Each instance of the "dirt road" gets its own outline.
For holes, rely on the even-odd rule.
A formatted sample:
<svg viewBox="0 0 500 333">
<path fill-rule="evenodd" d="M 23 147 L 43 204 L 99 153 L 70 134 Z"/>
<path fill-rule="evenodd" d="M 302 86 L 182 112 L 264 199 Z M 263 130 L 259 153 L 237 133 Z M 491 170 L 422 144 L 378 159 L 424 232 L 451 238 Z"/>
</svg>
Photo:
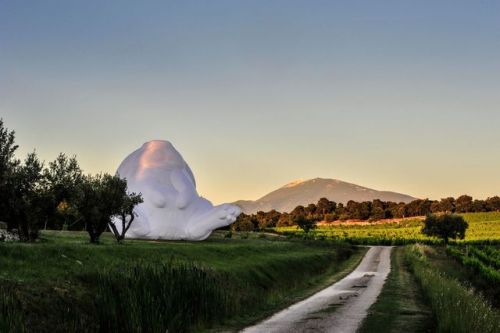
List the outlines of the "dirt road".
<svg viewBox="0 0 500 333">
<path fill-rule="evenodd" d="M 243 330 L 242 333 L 262 333 L 323 332 L 332 332 L 339 333 L 356 332 L 366 315 L 369 308 L 375 301 L 381 291 L 391 267 L 390 260 L 391 247 L 376 246 L 370 248 L 361 262 L 356 269 L 343 279 L 310 297 L 289 307 L 258 324 Z"/>
</svg>

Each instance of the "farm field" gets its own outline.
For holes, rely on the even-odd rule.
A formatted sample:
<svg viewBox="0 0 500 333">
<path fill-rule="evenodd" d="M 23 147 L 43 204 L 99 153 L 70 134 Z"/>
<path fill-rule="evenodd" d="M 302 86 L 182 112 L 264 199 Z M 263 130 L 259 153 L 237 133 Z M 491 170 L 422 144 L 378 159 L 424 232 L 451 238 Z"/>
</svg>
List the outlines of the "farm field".
<svg viewBox="0 0 500 333">
<path fill-rule="evenodd" d="M 120 245 L 109 235 L 103 235 L 101 245 L 90 245 L 86 234 L 79 232 L 43 232 L 41 241 L 33 244 L 21 243 L 0 243 L 0 332 L 21 332 L 29 328 L 29 332 L 94 332 L 98 331 L 165 332 L 166 328 L 173 332 L 235 329 L 251 323 L 316 291 L 348 273 L 359 261 L 366 249 L 328 242 L 288 240 L 274 236 L 244 234 L 242 239 L 235 233 L 232 238 L 224 238 L 225 232 L 218 232 L 206 242 L 127 241 Z"/>
<path fill-rule="evenodd" d="M 328 225 L 322 225 L 308 233 L 311 238 L 342 240 L 355 244 L 390 245 L 401 245 L 419 242 L 430 244 L 439 244 L 441 240 L 423 235 L 421 231 L 424 221 L 417 219 L 399 222 L 385 223 L 380 223 L 369 225 L 342 224 Z M 469 225 L 464 240 L 453 241 L 454 243 L 483 244 L 495 244 L 500 243 L 500 212 L 489 212 L 487 213 L 478 213 L 462 214 Z M 275 228 L 281 234 L 291 236 L 303 236 L 304 232 L 294 227 Z"/>
<path fill-rule="evenodd" d="M 457 279 L 462 280 L 474 287 L 479 292 L 492 303 L 495 307 L 500 308 L 500 246 L 483 246 L 473 245 L 471 246 L 451 246 L 447 248 L 447 256 L 455 259 L 462 268 L 459 272 L 465 272 L 461 274 L 454 274 Z M 449 265 L 448 271 L 454 265 Z"/>
</svg>

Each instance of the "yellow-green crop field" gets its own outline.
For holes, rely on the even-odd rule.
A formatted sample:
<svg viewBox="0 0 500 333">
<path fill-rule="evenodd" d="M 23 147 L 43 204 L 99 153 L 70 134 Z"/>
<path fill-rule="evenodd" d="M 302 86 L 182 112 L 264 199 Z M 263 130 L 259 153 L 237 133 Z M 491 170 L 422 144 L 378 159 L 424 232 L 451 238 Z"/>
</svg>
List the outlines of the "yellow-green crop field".
<svg viewBox="0 0 500 333">
<path fill-rule="evenodd" d="M 401 222 L 365 225 L 348 224 L 334 225 L 323 225 L 312 231 L 310 231 L 308 237 L 342 240 L 352 243 L 359 244 L 376 244 L 399 245 L 418 242 L 431 243 L 440 243 L 438 239 L 426 236 L 421 233 L 423 221 L 414 219 Z M 495 244 L 500 243 L 500 212 L 490 212 L 486 213 L 472 213 L 463 215 L 469 226 L 464 240 L 458 240 L 453 242 L 460 243 L 468 243 Z M 296 227 L 282 227 L 275 230 L 282 234 L 292 236 L 304 237 L 304 232 Z"/>
</svg>

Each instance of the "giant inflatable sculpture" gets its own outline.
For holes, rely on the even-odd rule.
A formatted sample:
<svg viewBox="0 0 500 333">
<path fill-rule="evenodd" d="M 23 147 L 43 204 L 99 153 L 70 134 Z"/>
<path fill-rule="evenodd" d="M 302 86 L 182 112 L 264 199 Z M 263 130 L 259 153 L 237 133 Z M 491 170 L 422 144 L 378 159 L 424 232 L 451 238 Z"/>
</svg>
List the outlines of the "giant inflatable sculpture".
<svg viewBox="0 0 500 333">
<path fill-rule="evenodd" d="M 192 171 L 179 153 L 169 141 L 154 140 L 146 143 L 140 148 L 131 154 L 122 162 L 117 171 L 120 177 L 127 179 L 129 192 L 142 193 L 144 202 L 136 207 L 135 211 L 136 217 L 126 235 L 127 238 L 155 239 L 184 240 L 205 240 L 213 230 L 233 223 L 241 212 L 239 207 L 228 204 L 213 206 L 211 202 L 199 196 L 196 190 L 196 184 Z M 122 223 L 116 223 L 118 227 Z"/>
</svg>

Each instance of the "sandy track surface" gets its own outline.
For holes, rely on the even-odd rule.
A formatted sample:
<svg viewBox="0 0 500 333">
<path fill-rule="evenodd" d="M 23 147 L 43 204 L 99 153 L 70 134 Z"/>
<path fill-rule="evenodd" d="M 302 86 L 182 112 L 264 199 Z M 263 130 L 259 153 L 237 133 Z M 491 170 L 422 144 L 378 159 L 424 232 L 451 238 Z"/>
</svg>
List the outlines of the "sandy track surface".
<svg viewBox="0 0 500 333">
<path fill-rule="evenodd" d="M 287 308 L 258 324 L 243 330 L 242 333 L 264 333 L 319 332 L 356 332 L 366 315 L 369 308 L 376 300 L 382 289 L 386 278 L 390 271 L 390 259 L 391 247 L 377 246 L 370 248 L 361 262 L 356 269 L 343 279 L 308 298 Z"/>
</svg>

